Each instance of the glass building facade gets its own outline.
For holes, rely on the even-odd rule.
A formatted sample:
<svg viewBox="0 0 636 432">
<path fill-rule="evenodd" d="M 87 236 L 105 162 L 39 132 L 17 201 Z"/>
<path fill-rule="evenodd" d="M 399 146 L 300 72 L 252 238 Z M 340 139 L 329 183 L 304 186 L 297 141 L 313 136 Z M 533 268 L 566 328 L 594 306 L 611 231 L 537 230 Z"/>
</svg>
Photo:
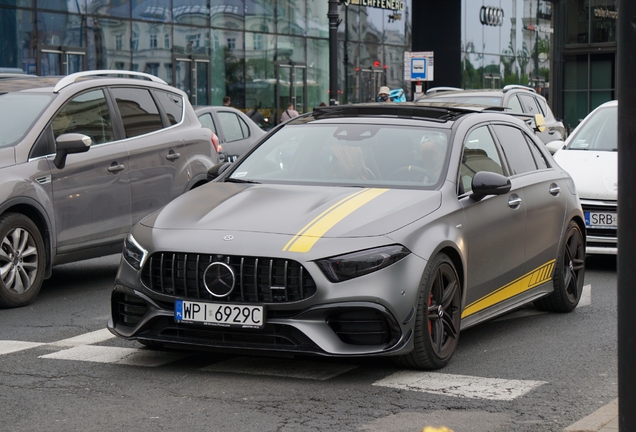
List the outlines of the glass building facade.
<svg viewBox="0 0 636 432">
<path fill-rule="evenodd" d="M 194 105 L 220 105 L 224 96 L 229 96 L 233 107 L 246 110 L 256 106 L 275 123 L 279 112 L 292 102 L 300 113 L 329 100 L 329 55 L 328 0 L 0 0 L 0 68 L 17 68 L 37 75 L 66 75 L 77 71 L 108 69 L 141 71 L 155 75 L 187 93 Z M 339 104 L 374 100 L 379 86 L 403 87 L 403 53 L 411 47 L 411 0 L 348 0 L 339 5 L 341 23 L 338 28 Z"/>
<path fill-rule="evenodd" d="M 462 49 L 462 88 L 501 88 L 508 84 L 519 84 L 532 86 L 545 96 L 549 96 L 551 63 L 554 38 L 552 3 L 544 0 L 516 0 L 485 1 L 462 0 Z"/>
</svg>

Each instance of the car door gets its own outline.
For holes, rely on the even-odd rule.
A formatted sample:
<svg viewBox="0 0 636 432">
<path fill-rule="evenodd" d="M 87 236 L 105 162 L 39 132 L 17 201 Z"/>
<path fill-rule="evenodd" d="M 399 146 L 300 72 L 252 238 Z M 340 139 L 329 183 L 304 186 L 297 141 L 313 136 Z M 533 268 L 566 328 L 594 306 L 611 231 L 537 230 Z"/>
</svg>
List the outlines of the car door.
<svg viewBox="0 0 636 432">
<path fill-rule="evenodd" d="M 171 122 L 168 115 L 168 124 L 164 125 L 161 112 L 149 88 L 135 87 L 120 87 L 112 86 L 109 90 L 120 116 L 125 139 L 124 141 L 130 157 L 130 168 L 132 211 L 133 224 L 163 206 L 185 191 L 189 180 L 187 173 L 187 158 L 183 150 L 183 139 L 177 128 L 164 128 Z"/>
<path fill-rule="evenodd" d="M 122 141 L 115 141 L 111 114 L 103 89 L 95 89 L 76 95 L 56 113 L 45 133 L 51 133 L 54 139 L 65 133 L 79 133 L 91 136 L 93 143 L 87 152 L 67 155 L 65 168 L 58 169 L 53 162 L 54 156 L 47 157 L 50 168 L 56 224 L 58 254 L 85 247 L 89 244 L 97 245 L 121 240 L 130 230 L 132 225 L 131 214 L 131 196 L 129 162 L 127 147 Z"/>
<path fill-rule="evenodd" d="M 489 171 L 508 176 L 507 168 L 488 126 L 483 124 L 473 129 L 466 135 L 460 169 L 460 191 L 459 202 L 465 214 L 465 230 L 468 241 L 468 251 L 466 303 L 462 317 L 465 318 L 478 313 L 487 313 L 487 309 L 503 299 L 490 295 L 523 275 L 525 264 L 525 234 L 526 218 L 525 205 L 520 205 L 523 201 L 523 192 L 521 188 L 513 186 L 509 192 L 501 195 L 489 195 L 478 201 L 470 197 L 471 181 L 477 171 Z"/>
<path fill-rule="evenodd" d="M 537 132 L 537 135 L 543 143 L 548 143 L 555 140 L 561 139 L 561 134 L 555 124 L 555 120 L 549 118 L 540 106 L 537 98 L 531 95 L 519 94 L 518 96 L 522 105 L 524 113 L 532 115 L 538 114 L 542 114 L 546 121 L 546 129 L 542 132 Z"/>
<path fill-rule="evenodd" d="M 222 144 L 224 151 L 227 155 L 227 160 L 233 162 L 241 155 L 250 148 L 252 142 L 250 138 L 250 131 L 248 126 L 244 120 L 236 113 L 229 110 L 224 110 L 220 109 L 215 112 L 218 119 L 219 128 L 221 131 L 223 138 Z"/>
<path fill-rule="evenodd" d="M 566 205 L 565 201 L 568 190 L 565 180 L 562 176 L 557 176 L 555 170 L 550 168 L 547 160 L 534 140 L 518 126 L 510 124 L 494 124 L 493 129 L 510 167 L 511 173 L 511 181 L 516 189 L 523 189 L 524 205 L 526 212 L 526 236 L 525 243 L 526 267 L 524 273 L 530 273 L 548 264 L 556 258 L 559 240 L 561 239 L 564 222 Z"/>
</svg>

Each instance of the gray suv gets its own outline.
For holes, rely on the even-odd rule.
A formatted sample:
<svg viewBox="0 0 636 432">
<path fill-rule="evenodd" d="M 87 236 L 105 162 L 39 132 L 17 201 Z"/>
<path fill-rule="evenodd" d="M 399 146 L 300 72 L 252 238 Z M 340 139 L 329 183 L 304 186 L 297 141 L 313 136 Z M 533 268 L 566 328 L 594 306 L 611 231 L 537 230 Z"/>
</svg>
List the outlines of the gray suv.
<svg viewBox="0 0 636 432">
<path fill-rule="evenodd" d="M 134 224 L 181 194 L 206 182 L 207 170 L 219 161 L 210 129 L 202 127 L 185 94 L 152 75 L 125 71 L 86 71 L 63 77 L 9 78 L 0 81 L 0 247 L 0 307 L 16 307 L 26 305 L 36 297 L 43 280 L 50 277 L 54 265 L 121 252 L 124 239 Z"/>
<path fill-rule="evenodd" d="M 546 130 L 542 132 L 537 132 L 537 136 L 546 144 L 553 141 L 565 139 L 566 135 L 564 124 L 556 118 L 547 103 L 546 99 L 531 87 L 520 85 L 507 85 L 502 89 L 464 90 L 459 88 L 447 87 L 435 87 L 427 90 L 426 95 L 416 101 L 419 102 L 451 102 L 506 107 L 508 112 L 515 114 L 526 114 L 531 115 L 542 114 L 545 120 Z"/>
</svg>

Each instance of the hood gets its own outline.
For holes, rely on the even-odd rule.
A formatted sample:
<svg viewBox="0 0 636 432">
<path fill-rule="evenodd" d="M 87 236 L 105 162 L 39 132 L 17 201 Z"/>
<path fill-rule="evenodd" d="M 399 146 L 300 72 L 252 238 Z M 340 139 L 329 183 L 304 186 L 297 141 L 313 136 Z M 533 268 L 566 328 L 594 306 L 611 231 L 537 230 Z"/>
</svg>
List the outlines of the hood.
<svg viewBox="0 0 636 432">
<path fill-rule="evenodd" d="M 553 155 L 554 159 L 564 170 L 568 172 L 573 179 L 576 186 L 579 197 L 583 199 L 617 200 L 618 178 L 617 168 L 618 170 L 617 152 L 570 150 L 565 149 L 558 151 Z"/>
<path fill-rule="evenodd" d="M 292 235 L 311 235 L 325 238 L 334 237 L 356 237 L 384 235 L 427 215 L 441 206 L 441 195 L 439 191 L 316 186 L 244 184 L 213 182 L 184 194 L 141 222 L 143 225 L 158 229 L 219 230 L 230 232 L 240 231 Z"/>
</svg>

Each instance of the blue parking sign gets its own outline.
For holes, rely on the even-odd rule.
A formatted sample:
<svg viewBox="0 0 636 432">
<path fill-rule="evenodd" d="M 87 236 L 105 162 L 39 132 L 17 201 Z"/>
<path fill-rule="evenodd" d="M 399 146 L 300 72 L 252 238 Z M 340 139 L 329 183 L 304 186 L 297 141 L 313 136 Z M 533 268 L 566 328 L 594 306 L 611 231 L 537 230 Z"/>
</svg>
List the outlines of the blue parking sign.
<svg viewBox="0 0 636 432">
<path fill-rule="evenodd" d="M 419 79 L 426 80 L 427 62 L 427 58 L 411 58 L 411 79 Z"/>
</svg>

